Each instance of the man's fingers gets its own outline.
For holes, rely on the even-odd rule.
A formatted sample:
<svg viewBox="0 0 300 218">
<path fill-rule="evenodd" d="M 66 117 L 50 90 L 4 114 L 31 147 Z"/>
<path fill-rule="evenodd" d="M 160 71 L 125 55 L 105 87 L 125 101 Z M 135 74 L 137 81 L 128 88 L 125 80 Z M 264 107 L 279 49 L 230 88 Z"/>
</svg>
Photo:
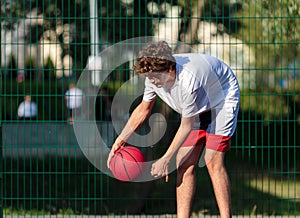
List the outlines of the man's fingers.
<svg viewBox="0 0 300 218">
<path fill-rule="evenodd" d="M 120 149 L 124 147 L 124 145 L 122 145 L 118 147 L 113 146 L 113 147 L 110 152 L 107 160 L 107 166 L 109 170 L 110 168 L 109 164 L 110 166 L 110 162 L 111 160 L 113 155 Z"/>
<path fill-rule="evenodd" d="M 165 171 L 166 175 L 166 180 L 164 181 L 168 182 L 169 178 L 168 173 L 169 175 L 168 170 L 168 166 L 166 169 L 166 173 Z"/>
<path fill-rule="evenodd" d="M 110 169 L 110 163 L 111 157 L 111 153 L 110 153 L 107 160 L 107 168 Z"/>
<path fill-rule="evenodd" d="M 107 161 L 107 166 L 109 170 L 110 168 L 110 162 L 112 158 L 113 154 L 114 156 L 115 151 L 111 151 L 109 154 Z"/>
</svg>

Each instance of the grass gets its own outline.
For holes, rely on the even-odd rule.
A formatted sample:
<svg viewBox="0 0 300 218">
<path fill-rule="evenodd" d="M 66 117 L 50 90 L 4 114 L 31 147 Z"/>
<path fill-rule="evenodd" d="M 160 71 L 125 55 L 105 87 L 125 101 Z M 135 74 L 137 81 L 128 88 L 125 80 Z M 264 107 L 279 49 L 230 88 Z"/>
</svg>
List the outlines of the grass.
<svg viewBox="0 0 300 218">
<path fill-rule="evenodd" d="M 232 194 L 233 210 L 235 214 L 260 215 L 300 215 L 300 185 L 299 178 L 296 178 L 296 173 L 294 172 L 287 176 L 282 172 L 275 175 L 272 170 L 258 170 L 252 165 L 241 165 L 233 171 L 232 178 Z"/>
<path fill-rule="evenodd" d="M 300 181 L 296 181 L 296 178 L 292 178 L 284 179 L 282 178 L 278 179 L 274 178 L 270 178 L 265 176 L 266 177 L 264 177 L 258 181 L 259 180 L 255 179 L 250 180 L 250 187 L 254 188 L 264 193 L 276 197 L 274 198 L 290 199 L 290 201 L 300 202 Z"/>
<path fill-rule="evenodd" d="M 6 215 L 19 215 L 21 216 L 28 215 L 41 216 L 50 215 L 52 214 L 48 211 L 44 210 L 38 210 L 34 209 L 30 210 L 21 208 L 20 209 L 8 208 L 4 208 L 3 210 L 3 214 Z M 57 214 L 58 215 L 76 215 L 78 214 L 74 212 L 73 209 L 69 208 L 67 209 L 63 209 L 65 210 L 60 209 Z"/>
<path fill-rule="evenodd" d="M 135 213 L 156 214 L 160 214 L 164 213 L 175 214 L 175 193 L 176 173 L 170 174 L 170 180 L 167 184 L 162 180 L 158 180 L 152 183 L 123 183 L 106 176 L 95 170 L 84 161 L 74 160 L 68 160 L 69 165 L 63 164 L 66 168 L 68 172 L 61 174 L 61 170 L 49 166 L 49 169 L 54 169 L 58 172 L 47 173 L 48 168 L 45 164 L 45 160 L 35 164 L 31 162 L 31 173 L 27 173 L 26 168 L 22 169 L 20 167 L 18 172 L 6 173 L 4 181 L 7 186 L 5 186 L 4 207 L 3 215 L 38 215 L 61 214 L 67 215 L 90 214 L 107 214 L 112 213 L 117 214 L 132 213 L 128 210 L 140 207 L 140 211 Z M 232 185 L 232 204 L 233 214 L 238 215 L 300 215 L 299 207 L 300 181 L 293 177 L 285 177 L 281 176 L 278 178 L 271 176 L 269 171 L 261 172 L 256 172 L 253 166 L 240 165 L 238 170 L 228 166 Z M 193 206 L 193 214 L 198 214 L 217 215 L 218 211 L 211 184 L 206 168 L 197 168 L 197 189 Z M 50 161 L 56 166 L 64 161 L 59 159 Z M 33 167 L 41 165 L 43 165 L 44 172 L 39 171 Z M 41 187 L 37 190 L 28 188 L 29 183 L 34 187 Z M 17 196 L 13 190 L 20 190 Z M 141 194 L 148 188 L 148 193 Z M 21 162 L 23 166 L 25 162 Z M 15 196 L 11 196 L 13 192 Z"/>
</svg>

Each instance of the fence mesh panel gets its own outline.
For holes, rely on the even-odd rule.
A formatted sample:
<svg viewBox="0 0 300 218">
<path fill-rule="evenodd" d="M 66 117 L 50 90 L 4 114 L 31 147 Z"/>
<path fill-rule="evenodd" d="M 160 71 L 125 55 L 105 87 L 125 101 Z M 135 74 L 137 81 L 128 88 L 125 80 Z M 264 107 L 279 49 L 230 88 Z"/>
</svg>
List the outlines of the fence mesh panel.
<svg viewBox="0 0 300 218">
<path fill-rule="evenodd" d="M 252 216 L 257 215 L 285 215 L 296 216 L 300 214 L 299 150 L 300 146 L 300 38 L 300 3 L 296 0 L 261 1 L 249 0 L 231 1 L 173 0 L 142 1 L 132 0 L 75 0 L 30 0 L 10 1 L 2 0 L 1 5 L 1 149 L 2 154 L 1 169 L 1 204 L 3 216 L 16 215 L 101 215 L 148 214 L 153 215 L 176 214 L 176 172 L 172 172 L 168 184 L 161 179 L 140 183 L 120 182 L 95 166 L 80 147 L 78 138 L 83 138 L 90 131 L 87 127 L 80 133 L 74 131 L 75 123 L 94 123 L 107 146 L 111 146 L 117 134 L 112 124 L 111 106 L 118 89 L 132 78 L 131 85 L 125 87 L 128 96 L 132 95 L 139 81 L 135 81 L 132 68 L 134 53 L 129 46 L 108 55 L 110 62 L 116 63 L 127 55 L 131 59 L 113 68 L 97 55 L 108 50 L 118 43 L 134 38 L 152 36 L 163 38 L 171 43 L 174 53 L 193 52 L 208 53 L 221 59 L 231 67 L 237 76 L 241 89 L 241 101 L 237 129 L 231 142 L 231 149 L 226 154 L 226 163 L 232 186 L 232 211 L 234 215 Z M 206 167 L 197 167 L 197 188 L 191 214 L 198 216 L 209 216 L 218 214 L 218 209 Z M 69 108 L 68 91 L 71 84 L 76 85 L 86 70 L 90 70 L 88 93 L 79 94 L 90 101 L 84 106 L 93 112 L 88 120 L 74 117 L 75 111 Z M 143 150 L 147 158 L 159 158 L 170 143 L 179 123 L 179 116 L 158 100 L 153 110 L 165 115 L 168 123 L 166 134 L 156 145 Z M 124 111 L 120 104 L 120 116 L 127 116 L 130 111 Z M 141 134 L 151 131 L 146 125 L 141 127 Z M 97 70 L 89 69 L 87 63 L 94 63 Z M 132 104 L 132 108 L 142 99 L 138 98 Z M 103 157 L 95 154 L 96 162 Z M 93 137 L 85 142 L 93 144 Z M 31 109 L 25 113 L 24 105 Z"/>
</svg>

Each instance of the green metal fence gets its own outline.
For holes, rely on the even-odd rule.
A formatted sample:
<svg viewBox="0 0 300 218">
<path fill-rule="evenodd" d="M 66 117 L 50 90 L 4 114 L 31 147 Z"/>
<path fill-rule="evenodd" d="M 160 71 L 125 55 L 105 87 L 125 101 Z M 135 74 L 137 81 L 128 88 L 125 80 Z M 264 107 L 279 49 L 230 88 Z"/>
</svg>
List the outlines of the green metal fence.
<svg viewBox="0 0 300 218">
<path fill-rule="evenodd" d="M 235 72 L 242 90 L 238 127 L 231 143 L 231 150 L 227 153 L 226 162 L 232 185 L 232 200 L 233 214 L 247 216 L 300 215 L 300 163 L 298 159 L 300 146 L 300 2 L 296 0 L 257 1 L 253 0 L 230 1 L 174 0 L 141 1 L 133 0 L 90 1 L 86 0 L 31 0 L 9 1 L 1 0 L 1 7 L 1 150 L 0 179 L 1 215 L 38 215 L 59 214 L 66 215 L 175 214 L 175 171 L 171 174 L 169 183 L 159 180 L 140 183 L 124 183 L 114 179 L 92 165 L 80 149 L 70 117 L 72 113 L 66 108 L 65 95 L 70 83 L 77 82 L 88 63 L 94 55 L 121 41 L 144 36 L 157 36 L 186 43 L 192 51 L 208 53 L 225 61 Z M 95 91 L 95 118 L 97 127 L 109 145 L 116 135 L 110 121 L 110 104 L 118 88 L 133 76 L 130 62 L 129 62 L 115 68 L 98 91 L 97 87 L 102 74 L 92 80 Z M 195 216 L 208 216 L 219 214 L 206 168 L 197 168 L 197 189 L 192 209 Z M 17 108 L 28 94 L 37 106 L 37 114 L 35 118 L 23 119 Z M 168 124 L 168 133 L 160 144 L 168 144 L 178 123 L 178 117 L 169 111 Z M 162 151 L 155 146 L 145 152 L 148 158 L 158 156 Z M 177 46 L 175 52 L 188 52 L 185 47 Z M 101 66 L 102 71 L 109 70 L 103 62 Z"/>
</svg>

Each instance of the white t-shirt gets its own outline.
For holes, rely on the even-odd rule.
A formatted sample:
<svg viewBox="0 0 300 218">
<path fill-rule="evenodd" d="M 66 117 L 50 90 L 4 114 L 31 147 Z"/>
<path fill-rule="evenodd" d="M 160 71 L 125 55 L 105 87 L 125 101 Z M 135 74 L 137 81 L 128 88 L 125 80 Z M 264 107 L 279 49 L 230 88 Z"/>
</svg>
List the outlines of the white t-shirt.
<svg viewBox="0 0 300 218">
<path fill-rule="evenodd" d="M 37 115 L 37 107 L 36 103 L 32 102 L 23 101 L 19 106 L 18 109 L 18 117 L 25 118 L 36 117 Z"/>
<path fill-rule="evenodd" d="M 147 77 L 145 81 L 145 87 L 143 99 L 148 102 L 152 100 L 157 96 L 158 96 L 175 111 L 182 115 L 182 117 L 191 117 L 216 107 L 227 101 L 239 99 L 239 88 L 237 80 L 231 69 L 224 63 L 218 59 L 205 54 L 195 53 L 189 53 L 174 55 L 176 62 L 176 80 L 171 89 L 157 88 L 154 84 L 150 83 Z"/>
<path fill-rule="evenodd" d="M 77 88 L 72 88 L 68 90 L 65 95 L 67 108 L 69 109 L 73 109 L 81 107 L 82 103 L 83 93 L 81 89 Z"/>
</svg>

